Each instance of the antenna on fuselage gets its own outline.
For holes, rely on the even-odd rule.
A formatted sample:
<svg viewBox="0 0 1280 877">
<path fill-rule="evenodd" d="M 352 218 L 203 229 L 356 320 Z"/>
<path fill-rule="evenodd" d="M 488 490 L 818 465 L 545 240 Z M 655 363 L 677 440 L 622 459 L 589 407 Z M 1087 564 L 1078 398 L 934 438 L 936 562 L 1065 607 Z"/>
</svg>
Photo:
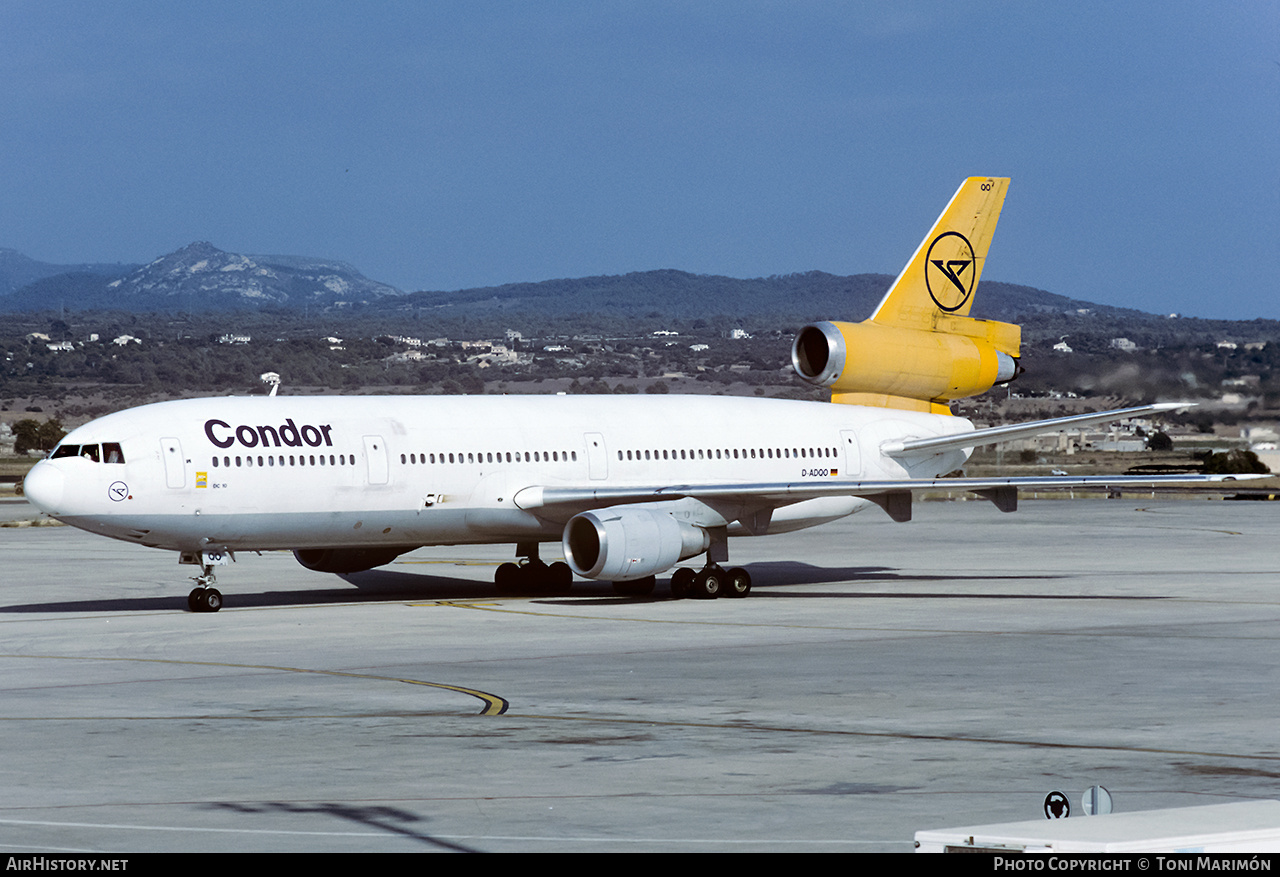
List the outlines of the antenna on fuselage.
<svg viewBox="0 0 1280 877">
<path fill-rule="evenodd" d="M 280 374 L 273 372 L 268 372 L 260 375 L 260 380 L 264 383 L 270 385 L 271 389 L 269 395 L 272 397 L 276 396 L 281 382 Z"/>
</svg>

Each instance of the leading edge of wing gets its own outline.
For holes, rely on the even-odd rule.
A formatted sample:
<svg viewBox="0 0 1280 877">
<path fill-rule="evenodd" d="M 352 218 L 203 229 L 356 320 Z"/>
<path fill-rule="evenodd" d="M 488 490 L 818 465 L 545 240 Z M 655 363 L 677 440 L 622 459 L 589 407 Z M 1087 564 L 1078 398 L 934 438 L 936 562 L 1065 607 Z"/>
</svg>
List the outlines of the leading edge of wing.
<svg viewBox="0 0 1280 877">
<path fill-rule="evenodd" d="M 838 496 L 876 497 L 892 493 L 947 490 L 977 492 L 1011 488 L 1028 490 L 1113 489 L 1171 490 L 1204 488 L 1208 486 L 1267 477 L 1262 475 L 1160 475 L 1156 476 L 1070 476 L 920 479 L 860 481 L 794 482 L 685 485 L 658 487 L 617 487 L 609 488 L 532 486 L 519 491 L 514 498 L 516 506 L 527 511 L 555 507 L 570 507 L 583 510 L 621 504 L 651 502 L 689 498 L 704 500 L 754 500 L 777 507 L 816 498 Z"/>
<path fill-rule="evenodd" d="M 1190 402 L 1156 403 L 1156 404 L 1056 418 L 975 430 L 933 438 L 886 442 L 880 446 L 881 453 L 894 458 L 932 454 L 1020 439 L 1068 428 L 1131 418 L 1190 407 L 1196 404 Z"/>
</svg>

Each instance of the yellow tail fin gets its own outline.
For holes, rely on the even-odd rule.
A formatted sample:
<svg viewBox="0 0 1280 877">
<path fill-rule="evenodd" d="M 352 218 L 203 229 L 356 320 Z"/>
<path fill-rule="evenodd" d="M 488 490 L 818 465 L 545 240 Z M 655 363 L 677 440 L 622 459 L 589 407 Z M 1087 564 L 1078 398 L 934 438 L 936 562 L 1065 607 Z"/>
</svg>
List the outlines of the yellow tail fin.
<svg viewBox="0 0 1280 877">
<path fill-rule="evenodd" d="M 873 313 L 871 320 L 878 324 L 905 328 L 936 329 L 940 317 L 968 315 L 1009 184 L 1009 178 L 971 177 L 961 185 L 933 227 Z"/>
</svg>

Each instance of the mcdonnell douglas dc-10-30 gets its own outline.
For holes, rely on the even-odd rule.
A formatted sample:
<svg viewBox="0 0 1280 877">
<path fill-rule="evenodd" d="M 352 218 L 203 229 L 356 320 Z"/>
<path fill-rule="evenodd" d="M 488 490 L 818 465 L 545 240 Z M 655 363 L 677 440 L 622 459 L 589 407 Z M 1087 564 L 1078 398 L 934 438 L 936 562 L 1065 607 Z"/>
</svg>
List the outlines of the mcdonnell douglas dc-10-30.
<svg viewBox="0 0 1280 877">
<path fill-rule="evenodd" d="M 801 379 L 831 390 L 830 402 L 699 396 L 225 397 L 162 402 L 111 414 L 75 429 L 25 478 L 25 494 L 42 512 L 86 531 L 179 554 L 179 562 L 201 567 L 187 602 L 192 611 L 215 611 L 223 605 L 213 570 L 237 552 L 288 549 L 311 571 L 345 574 L 372 569 L 424 545 L 515 543 L 518 561 L 499 565 L 494 580 L 504 593 L 568 588 L 575 576 L 612 582 L 620 593 L 648 594 L 661 574 L 690 558 L 706 555 L 701 568 L 677 567 L 670 580 L 674 596 L 743 597 L 752 589 L 746 569 L 725 567 L 730 536 L 759 536 L 813 527 L 877 505 L 897 521 L 909 520 L 914 492 L 943 489 L 973 492 L 1013 512 L 1020 487 L 1160 487 L 1189 477 L 947 478 L 981 445 L 1177 408 L 1179 404 L 1161 404 L 984 429 L 950 412 L 949 403 L 1013 380 L 1020 370 L 1020 327 L 968 316 L 1009 181 L 979 176 L 964 182 L 868 320 L 807 324 L 794 340 L 792 360 Z M 565 560 L 546 564 L 538 555 L 543 542 L 560 542 Z"/>
</svg>

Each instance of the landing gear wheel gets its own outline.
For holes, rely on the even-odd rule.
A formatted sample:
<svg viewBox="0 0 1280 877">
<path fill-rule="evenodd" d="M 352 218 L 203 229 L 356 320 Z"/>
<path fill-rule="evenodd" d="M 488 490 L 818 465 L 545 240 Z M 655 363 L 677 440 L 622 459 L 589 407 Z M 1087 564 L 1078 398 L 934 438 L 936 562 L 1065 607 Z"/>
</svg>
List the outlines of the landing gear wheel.
<svg viewBox="0 0 1280 877">
<path fill-rule="evenodd" d="M 558 561 L 549 565 L 547 572 L 547 578 L 550 585 L 550 589 L 556 593 L 567 593 L 572 589 L 573 575 L 572 570 L 566 562 Z"/>
<path fill-rule="evenodd" d="M 535 560 L 521 564 L 507 562 L 500 565 L 495 572 L 495 584 L 499 592 L 505 594 L 561 594 L 569 592 L 572 586 L 573 574 L 568 564 L 561 561 L 548 565 Z"/>
<path fill-rule="evenodd" d="M 513 593 L 519 590 L 523 578 L 521 567 L 514 562 L 507 562 L 500 565 L 495 572 L 495 584 L 499 593 Z"/>
<path fill-rule="evenodd" d="M 752 584 L 750 574 L 744 568 L 731 568 L 726 575 L 723 597 L 743 598 L 749 594 Z"/>
<path fill-rule="evenodd" d="M 535 595 L 544 595 L 554 593 L 555 588 L 550 566 L 538 560 L 531 560 L 520 567 L 523 578 L 520 589 L 523 593 Z"/>
<path fill-rule="evenodd" d="M 696 574 L 692 569 L 686 568 L 679 568 L 672 574 L 670 585 L 672 598 L 677 599 L 681 599 L 689 596 Z"/>
<path fill-rule="evenodd" d="M 709 567 L 696 573 L 692 587 L 692 596 L 701 599 L 713 599 L 720 596 L 724 589 L 725 573 L 717 567 Z"/>
<path fill-rule="evenodd" d="M 194 612 L 217 612 L 222 607 L 223 601 L 222 595 L 216 588 L 208 587 L 197 587 L 188 594 L 188 608 Z"/>
</svg>

